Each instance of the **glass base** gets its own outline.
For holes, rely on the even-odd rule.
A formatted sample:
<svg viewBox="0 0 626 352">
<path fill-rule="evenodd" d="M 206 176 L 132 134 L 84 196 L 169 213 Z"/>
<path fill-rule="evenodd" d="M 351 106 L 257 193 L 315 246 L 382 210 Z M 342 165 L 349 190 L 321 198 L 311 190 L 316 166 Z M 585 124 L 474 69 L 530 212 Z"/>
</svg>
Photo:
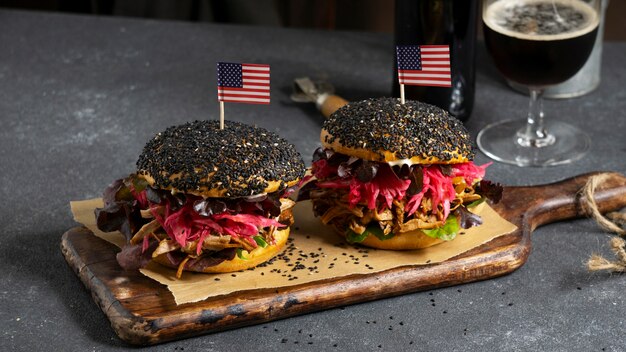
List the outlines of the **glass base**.
<svg viewBox="0 0 626 352">
<path fill-rule="evenodd" d="M 487 126 L 480 131 L 477 137 L 477 144 L 481 151 L 494 160 L 520 166 L 549 166 L 570 163 L 583 157 L 590 148 L 590 139 L 588 135 L 572 125 L 562 122 L 548 119 L 544 121 L 545 130 L 548 134 L 549 143 L 527 146 L 520 144 L 523 140 L 519 137 L 526 129 L 526 120 L 510 120 L 498 122 Z"/>
</svg>

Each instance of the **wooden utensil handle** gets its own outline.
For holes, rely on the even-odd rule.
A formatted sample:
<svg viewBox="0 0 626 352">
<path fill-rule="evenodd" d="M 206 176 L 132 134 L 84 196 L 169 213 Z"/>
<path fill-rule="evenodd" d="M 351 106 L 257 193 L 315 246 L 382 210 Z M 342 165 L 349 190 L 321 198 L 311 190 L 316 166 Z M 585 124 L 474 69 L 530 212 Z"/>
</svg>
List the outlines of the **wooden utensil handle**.
<svg viewBox="0 0 626 352">
<path fill-rule="evenodd" d="M 325 118 L 327 118 L 334 112 L 348 103 L 348 101 L 336 95 L 327 95 L 318 105 L 318 107 Z"/>
<path fill-rule="evenodd" d="M 544 185 L 528 187 L 505 187 L 502 204 L 506 204 L 501 211 L 513 213 L 528 217 L 527 223 L 531 226 L 531 231 L 538 226 L 544 224 L 577 217 L 587 216 L 582 204 L 583 200 L 581 191 L 591 177 L 604 174 L 607 178 L 596 190 L 594 198 L 600 211 L 604 213 L 626 207 L 626 177 L 620 173 L 610 172 L 595 172 L 577 176 L 566 180 Z"/>
</svg>

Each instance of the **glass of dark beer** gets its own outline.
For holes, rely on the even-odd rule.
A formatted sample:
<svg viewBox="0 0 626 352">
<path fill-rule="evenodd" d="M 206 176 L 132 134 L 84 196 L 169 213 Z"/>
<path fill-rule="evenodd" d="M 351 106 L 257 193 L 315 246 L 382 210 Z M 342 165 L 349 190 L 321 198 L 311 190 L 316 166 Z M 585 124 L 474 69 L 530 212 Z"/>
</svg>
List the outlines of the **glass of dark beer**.
<svg viewBox="0 0 626 352">
<path fill-rule="evenodd" d="M 528 87 L 530 95 L 528 118 L 502 121 L 487 126 L 478 133 L 477 142 L 480 149 L 490 157 L 496 160 L 521 166 L 544 166 L 568 163 L 581 158 L 589 149 L 590 139 L 583 131 L 565 122 L 544 118 L 542 96 L 544 89 L 563 82 L 575 75 L 584 65 L 593 49 L 600 18 L 600 0 L 483 0 L 482 14 L 485 42 L 497 68 L 507 79 Z"/>
</svg>

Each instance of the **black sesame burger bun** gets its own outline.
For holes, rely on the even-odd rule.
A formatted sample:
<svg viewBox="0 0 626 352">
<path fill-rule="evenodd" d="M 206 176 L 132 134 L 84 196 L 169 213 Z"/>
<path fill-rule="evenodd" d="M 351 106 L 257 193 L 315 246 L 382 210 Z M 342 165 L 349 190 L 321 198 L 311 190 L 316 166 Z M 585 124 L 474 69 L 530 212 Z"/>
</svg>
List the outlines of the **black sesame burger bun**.
<svg viewBox="0 0 626 352">
<path fill-rule="evenodd" d="M 302 158 L 293 145 L 268 130 L 233 121 L 227 121 L 223 130 L 219 129 L 219 121 L 197 121 L 170 127 L 163 132 L 159 133 L 146 144 L 137 162 L 138 174 L 147 180 L 151 187 L 206 197 L 242 197 L 279 191 L 296 184 L 304 174 L 305 166 Z"/>
<path fill-rule="evenodd" d="M 289 227 L 284 229 L 274 231 L 273 235 L 276 242 L 264 248 L 260 246 L 249 252 L 245 259 L 241 259 L 236 255 L 233 259 L 224 261 L 214 266 L 209 266 L 198 272 L 209 273 L 224 273 L 240 271 L 255 267 L 271 259 L 283 250 L 287 242 L 290 231 Z M 177 266 L 172 264 L 170 260 L 167 259 L 167 254 L 162 254 L 152 259 L 156 262 L 165 266 L 173 268 L 177 268 Z M 193 269 L 185 268 L 184 271 L 197 271 Z"/>
<path fill-rule="evenodd" d="M 324 123 L 321 134 L 321 142 L 323 147 L 345 155 L 357 157 L 366 160 L 380 162 L 409 161 L 413 164 L 450 164 L 466 162 L 473 159 L 473 147 L 469 133 L 461 123 L 441 108 L 417 101 L 407 101 L 403 105 L 398 98 L 375 98 L 347 104 L 332 114 Z"/>
</svg>

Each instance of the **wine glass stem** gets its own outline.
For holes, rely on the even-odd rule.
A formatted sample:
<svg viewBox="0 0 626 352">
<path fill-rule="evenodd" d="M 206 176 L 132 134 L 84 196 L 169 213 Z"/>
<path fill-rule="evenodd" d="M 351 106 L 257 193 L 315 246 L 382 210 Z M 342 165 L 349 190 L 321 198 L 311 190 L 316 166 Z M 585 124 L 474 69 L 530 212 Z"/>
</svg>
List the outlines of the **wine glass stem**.
<svg viewBox="0 0 626 352">
<path fill-rule="evenodd" d="M 551 145 L 555 142 L 555 137 L 546 130 L 544 124 L 543 101 L 543 89 L 530 87 L 529 89 L 530 95 L 529 108 L 526 126 L 517 132 L 517 143 L 524 147 L 533 147 L 537 148 L 544 147 Z"/>
</svg>

